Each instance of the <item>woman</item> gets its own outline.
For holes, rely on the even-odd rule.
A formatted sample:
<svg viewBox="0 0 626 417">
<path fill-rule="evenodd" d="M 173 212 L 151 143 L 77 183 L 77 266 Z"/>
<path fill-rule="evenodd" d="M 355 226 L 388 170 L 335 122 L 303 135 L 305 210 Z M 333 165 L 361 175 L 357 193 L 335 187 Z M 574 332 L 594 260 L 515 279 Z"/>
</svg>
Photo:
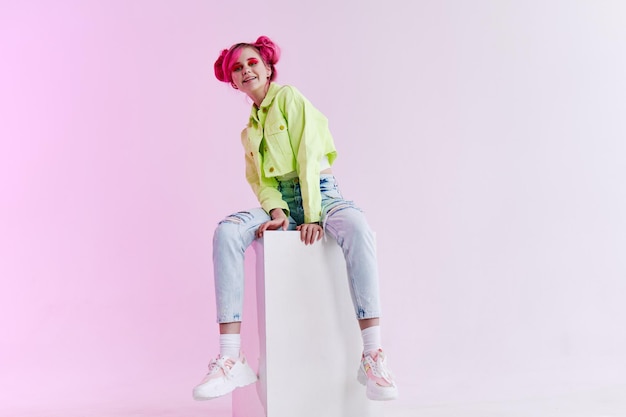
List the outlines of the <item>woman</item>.
<svg viewBox="0 0 626 417">
<path fill-rule="evenodd" d="M 213 254 L 217 309 L 220 332 L 220 355 L 210 362 L 208 374 L 194 390 L 194 398 L 201 400 L 215 398 L 229 393 L 236 388 L 253 383 L 257 378 L 241 352 L 240 334 L 244 278 L 244 252 L 254 239 L 262 237 L 266 230 L 299 230 L 303 244 L 312 244 L 327 233 L 337 240 L 345 255 L 353 304 L 362 333 L 364 346 L 358 380 L 366 386 L 367 397 L 374 400 L 388 400 L 397 398 L 397 388 L 387 367 L 385 355 L 381 348 L 379 319 L 380 315 L 377 267 L 373 235 L 361 210 L 341 196 L 331 169 L 337 154 L 324 116 L 295 88 L 274 83 L 281 49 L 268 38 L 262 35 L 255 43 L 239 43 L 222 51 L 214 66 L 217 79 L 246 94 L 253 102 L 249 121 L 241 136 L 246 158 L 246 176 L 262 207 L 232 214 L 219 223 L 214 235 Z"/>
</svg>

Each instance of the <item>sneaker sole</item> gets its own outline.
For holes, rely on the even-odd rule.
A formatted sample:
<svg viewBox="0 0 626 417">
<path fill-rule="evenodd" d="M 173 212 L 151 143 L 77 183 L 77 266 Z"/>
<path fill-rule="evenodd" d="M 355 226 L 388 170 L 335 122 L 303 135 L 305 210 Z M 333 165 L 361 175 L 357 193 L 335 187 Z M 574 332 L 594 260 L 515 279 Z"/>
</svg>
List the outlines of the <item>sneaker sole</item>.
<svg viewBox="0 0 626 417">
<path fill-rule="evenodd" d="M 193 399 L 200 401 L 209 400 L 221 397 L 226 395 L 238 388 L 247 386 L 256 382 L 258 379 L 254 373 L 249 367 L 248 371 L 243 374 L 238 378 L 230 380 L 229 383 L 222 386 L 222 389 L 214 389 L 211 393 L 205 394 L 197 392 L 199 387 L 196 387 L 193 392 Z"/>
<path fill-rule="evenodd" d="M 366 395 L 368 399 L 376 401 L 388 401 L 397 399 L 399 395 L 397 387 L 382 387 L 376 384 L 369 384 L 368 379 L 362 368 L 359 368 L 357 378 L 358 382 L 365 386 L 366 386 Z"/>
</svg>

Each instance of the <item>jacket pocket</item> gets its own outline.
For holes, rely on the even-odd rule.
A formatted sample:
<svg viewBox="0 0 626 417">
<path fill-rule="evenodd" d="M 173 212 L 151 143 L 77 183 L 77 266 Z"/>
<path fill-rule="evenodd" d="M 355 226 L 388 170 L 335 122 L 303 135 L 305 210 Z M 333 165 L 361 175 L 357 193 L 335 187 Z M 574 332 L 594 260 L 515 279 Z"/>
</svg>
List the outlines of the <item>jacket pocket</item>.
<svg viewBox="0 0 626 417">
<path fill-rule="evenodd" d="M 264 156 L 264 169 L 266 177 L 273 177 L 287 174 L 295 170 L 295 157 L 291 145 L 290 137 L 286 122 L 282 119 L 266 126 L 264 133 L 264 139 L 261 145 Z"/>
</svg>

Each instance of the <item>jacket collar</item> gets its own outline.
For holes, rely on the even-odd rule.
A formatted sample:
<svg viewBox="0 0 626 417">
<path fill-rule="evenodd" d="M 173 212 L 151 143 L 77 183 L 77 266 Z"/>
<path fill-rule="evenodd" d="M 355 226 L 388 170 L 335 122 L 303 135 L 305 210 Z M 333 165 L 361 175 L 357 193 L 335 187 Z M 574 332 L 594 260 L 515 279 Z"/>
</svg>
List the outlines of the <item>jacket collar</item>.
<svg viewBox="0 0 626 417">
<path fill-rule="evenodd" d="M 260 117 L 264 119 L 268 107 L 270 107 L 275 97 L 282 86 L 275 83 L 271 82 L 266 95 L 262 102 L 260 107 L 257 109 L 256 105 L 253 104 L 252 107 L 250 117 L 253 120 L 257 122 L 261 122 Z M 258 113 L 264 114 L 262 116 Z"/>
</svg>

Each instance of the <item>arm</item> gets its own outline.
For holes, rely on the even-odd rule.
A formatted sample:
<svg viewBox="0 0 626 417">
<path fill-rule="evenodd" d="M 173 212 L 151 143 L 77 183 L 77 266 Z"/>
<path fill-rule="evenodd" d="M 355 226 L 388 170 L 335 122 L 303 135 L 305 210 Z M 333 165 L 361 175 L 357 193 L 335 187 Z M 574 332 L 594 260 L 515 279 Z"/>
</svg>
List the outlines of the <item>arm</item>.
<svg viewBox="0 0 626 417">
<path fill-rule="evenodd" d="M 267 213 L 271 215 L 271 211 L 276 208 L 283 209 L 288 217 L 289 209 L 287 203 L 283 201 L 281 193 L 278 190 L 278 184 L 276 178 L 268 178 L 264 176 L 258 166 L 260 164 L 258 152 L 258 143 L 251 146 L 247 146 L 249 140 L 245 129 L 242 133 L 242 141 L 245 150 L 246 178 L 262 207 Z M 256 147 L 256 152 L 252 151 Z"/>
<path fill-rule="evenodd" d="M 246 130 L 242 134 L 242 139 L 246 153 L 245 157 L 246 161 L 246 178 L 263 208 L 270 215 L 271 220 L 261 225 L 256 232 L 256 238 L 262 237 L 265 230 L 275 230 L 281 228 L 285 231 L 289 224 L 288 215 L 289 209 L 287 204 L 282 200 L 282 196 L 277 188 L 277 182 L 275 178 L 269 178 L 259 177 L 257 166 L 255 159 L 255 153 L 245 146 L 247 139 Z"/>
<path fill-rule="evenodd" d="M 255 234 L 257 238 L 263 237 L 264 230 L 277 230 L 281 228 L 286 231 L 289 224 L 288 218 L 283 210 L 279 208 L 276 208 L 272 210 L 271 209 L 270 214 L 271 220 L 262 224 L 257 230 Z"/>
</svg>

